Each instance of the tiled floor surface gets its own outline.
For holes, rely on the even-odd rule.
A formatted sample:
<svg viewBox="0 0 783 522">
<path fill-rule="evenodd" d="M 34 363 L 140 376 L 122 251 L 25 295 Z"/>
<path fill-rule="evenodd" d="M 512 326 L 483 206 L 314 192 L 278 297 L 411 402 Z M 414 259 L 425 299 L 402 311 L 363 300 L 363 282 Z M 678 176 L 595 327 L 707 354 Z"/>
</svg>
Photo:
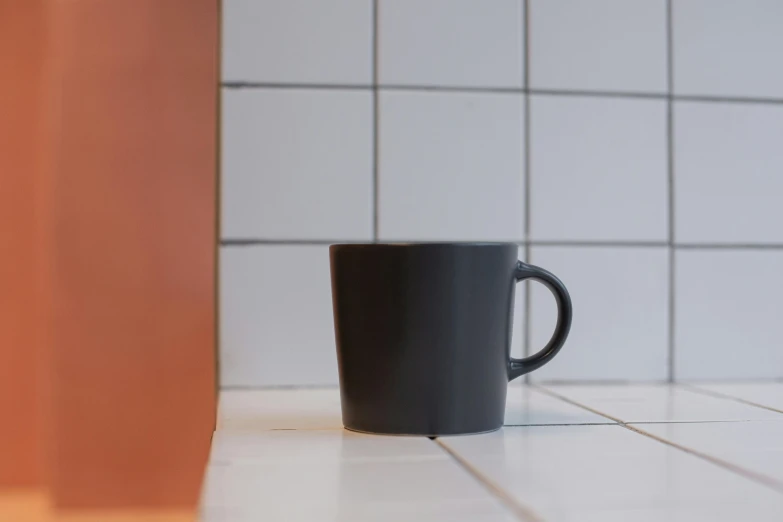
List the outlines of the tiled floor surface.
<svg viewBox="0 0 783 522">
<path fill-rule="evenodd" d="M 201 515 L 203 522 L 310 521 L 583 521 L 783 521 L 783 382 L 769 383 L 706 385 L 509 385 L 505 428 L 490 434 L 435 439 L 362 435 L 341 429 L 339 393 L 336 389 L 305 390 L 222 391 L 219 418 L 203 493 Z"/>
</svg>

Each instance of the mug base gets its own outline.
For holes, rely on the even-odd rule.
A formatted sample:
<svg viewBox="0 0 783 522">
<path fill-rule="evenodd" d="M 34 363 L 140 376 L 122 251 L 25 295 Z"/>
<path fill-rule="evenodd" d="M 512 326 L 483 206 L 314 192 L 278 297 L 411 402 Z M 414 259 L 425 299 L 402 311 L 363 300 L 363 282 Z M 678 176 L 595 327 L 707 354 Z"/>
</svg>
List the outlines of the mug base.
<svg viewBox="0 0 783 522">
<path fill-rule="evenodd" d="M 347 426 L 343 426 L 346 430 L 358 433 L 373 435 L 375 435 L 409 437 L 425 437 L 432 438 L 450 436 L 463 436 L 485 434 L 494 432 L 499 430 L 503 427 L 502 425 L 495 428 L 481 431 L 460 432 L 448 433 L 407 433 L 393 432 L 371 431 Z"/>
</svg>

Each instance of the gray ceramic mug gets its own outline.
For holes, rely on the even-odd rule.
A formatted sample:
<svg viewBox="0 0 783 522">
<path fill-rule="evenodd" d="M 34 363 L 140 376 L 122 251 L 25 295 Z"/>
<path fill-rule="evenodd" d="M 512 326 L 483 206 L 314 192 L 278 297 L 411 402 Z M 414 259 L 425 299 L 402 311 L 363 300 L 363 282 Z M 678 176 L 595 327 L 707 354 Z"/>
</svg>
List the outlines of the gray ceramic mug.
<svg viewBox="0 0 783 522">
<path fill-rule="evenodd" d="M 571 300 L 563 283 L 549 271 L 518 261 L 516 243 L 411 243 L 407 244 L 347 244 L 330 246 L 333 307 L 344 427 L 360 432 L 435 436 L 487 432 L 502 427 L 508 382 L 549 362 L 563 346 L 570 329 L 572 314 Z M 547 345 L 537 353 L 522 359 L 510 358 L 510 351 L 515 285 L 521 280 L 535 280 L 550 288 L 556 299 L 559 314 L 555 331 Z"/>
</svg>

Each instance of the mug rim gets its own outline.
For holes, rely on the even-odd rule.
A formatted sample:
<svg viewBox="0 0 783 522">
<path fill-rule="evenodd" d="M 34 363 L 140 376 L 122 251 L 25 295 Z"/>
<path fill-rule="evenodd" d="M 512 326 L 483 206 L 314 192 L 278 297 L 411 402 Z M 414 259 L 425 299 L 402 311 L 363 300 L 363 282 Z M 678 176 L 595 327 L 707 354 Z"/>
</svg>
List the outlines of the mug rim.
<svg viewBox="0 0 783 522">
<path fill-rule="evenodd" d="M 511 247 L 521 247 L 520 243 L 512 242 L 497 242 L 475 241 L 437 241 L 407 242 L 404 241 L 400 242 L 377 242 L 335 243 L 330 245 L 330 248 L 336 247 L 343 248 L 349 247 L 362 248 L 380 247 L 387 248 L 407 248 L 445 246 L 456 247 Z"/>
</svg>

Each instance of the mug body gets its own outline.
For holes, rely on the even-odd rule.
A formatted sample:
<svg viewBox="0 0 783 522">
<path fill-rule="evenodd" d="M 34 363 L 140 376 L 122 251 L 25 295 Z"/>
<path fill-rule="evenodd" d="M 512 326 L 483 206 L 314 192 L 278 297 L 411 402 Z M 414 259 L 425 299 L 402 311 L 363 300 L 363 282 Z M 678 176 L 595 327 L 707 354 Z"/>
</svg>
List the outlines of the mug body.
<svg viewBox="0 0 783 522">
<path fill-rule="evenodd" d="M 343 423 L 347 429 L 372 433 L 438 436 L 487 432 L 500 428 L 503 424 L 507 384 L 518 246 L 511 243 L 416 243 L 410 244 L 364 244 L 334 245 L 330 247 L 333 307 L 340 378 Z"/>
</svg>

